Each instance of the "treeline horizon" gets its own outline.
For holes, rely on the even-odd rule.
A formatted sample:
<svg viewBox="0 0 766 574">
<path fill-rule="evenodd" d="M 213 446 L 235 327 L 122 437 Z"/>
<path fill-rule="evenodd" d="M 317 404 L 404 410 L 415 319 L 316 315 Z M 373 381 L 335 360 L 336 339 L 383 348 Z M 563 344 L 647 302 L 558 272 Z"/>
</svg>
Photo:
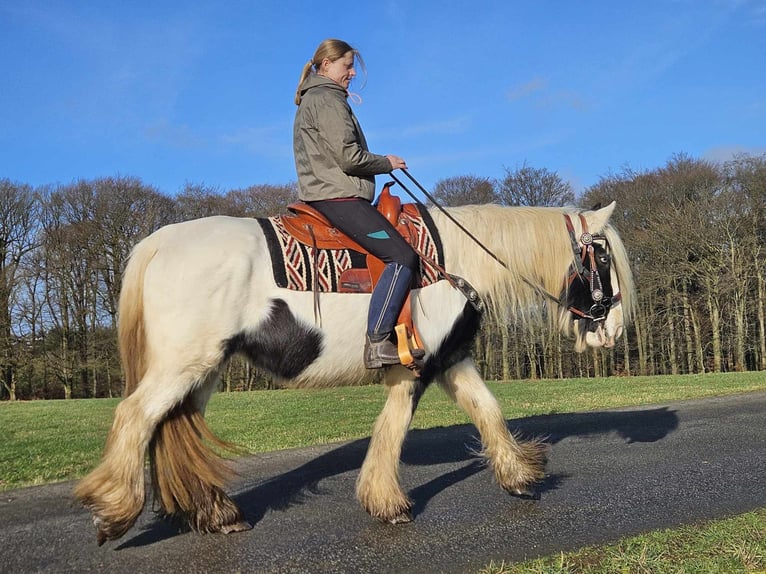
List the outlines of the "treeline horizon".
<svg viewBox="0 0 766 574">
<path fill-rule="evenodd" d="M 766 156 L 742 155 L 722 164 L 678 154 L 660 168 L 639 172 L 629 170 L 603 177 L 579 195 L 553 171 L 522 165 L 498 179 L 469 175 L 441 179 L 430 192 L 441 206 L 477 203 L 536 206 L 574 205 L 583 208 L 618 201 L 612 221 L 627 247 L 638 291 L 636 319 L 613 349 L 598 349 L 575 354 L 572 343 L 548 326 L 545 301 L 535 311 L 538 322 L 486 321 L 475 343 L 475 356 L 486 380 L 675 374 L 756 370 L 766 370 Z M 286 206 L 298 199 L 296 182 L 228 190 L 189 183 L 173 197 L 133 176 L 117 176 L 35 187 L 0 177 L 0 400 L 113 397 L 122 395 L 123 376 L 116 344 L 117 306 L 123 269 L 133 244 L 164 225 L 210 215 L 265 217 L 286 212 Z M 236 357 L 223 372 L 221 388 L 228 391 L 274 388 L 279 382 Z"/>
</svg>

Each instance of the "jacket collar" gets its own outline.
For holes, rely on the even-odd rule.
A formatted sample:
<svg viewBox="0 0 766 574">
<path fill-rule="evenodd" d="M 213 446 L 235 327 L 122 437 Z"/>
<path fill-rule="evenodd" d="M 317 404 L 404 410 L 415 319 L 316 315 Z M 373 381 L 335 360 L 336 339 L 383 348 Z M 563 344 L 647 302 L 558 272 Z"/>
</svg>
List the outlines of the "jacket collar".
<svg viewBox="0 0 766 574">
<path fill-rule="evenodd" d="M 341 91 L 345 97 L 348 97 L 348 93 L 346 89 L 333 80 L 315 73 L 309 76 L 303 83 L 301 87 L 301 96 L 304 96 L 308 90 L 320 86 Z"/>
</svg>

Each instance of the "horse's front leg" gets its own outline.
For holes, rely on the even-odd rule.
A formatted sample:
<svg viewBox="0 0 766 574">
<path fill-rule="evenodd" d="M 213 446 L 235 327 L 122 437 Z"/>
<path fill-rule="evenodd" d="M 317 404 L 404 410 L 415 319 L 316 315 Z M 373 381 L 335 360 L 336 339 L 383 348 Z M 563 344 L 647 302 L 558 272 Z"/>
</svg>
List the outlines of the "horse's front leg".
<svg viewBox="0 0 766 574">
<path fill-rule="evenodd" d="M 369 447 L 357 481 L 356 491 L 358 499 L 367 512 L 380 520 L 392 523 L 411 522 L 411 502 L 401 488 L 399 481 L 399 463 L 403 443 L 415 410 L 424 388 L 419 379 L 415 379 L 411 372 L 402 367 L 389 368 L 384 381 L 388 395 L 384 408 L 375 423 Z"/>
<path fill-rule="evenodd" d="M 506 422 L 496 398 L 487 387 L 471 359 L 466 359 L 449 369 L 437 380 L 446 393 L 468 414 L 480 432 L 483 448 L 482 453 L 489 461 L 493 469 L 497 482 L 506 490 L 516 495 L 526 496 L 531 494 L 531 486 L 545 477 L 544 471 L 547 449 L 546 445 L 539 440 L 525 441 L 518 440 L 509 432 Z"/>
</svg>

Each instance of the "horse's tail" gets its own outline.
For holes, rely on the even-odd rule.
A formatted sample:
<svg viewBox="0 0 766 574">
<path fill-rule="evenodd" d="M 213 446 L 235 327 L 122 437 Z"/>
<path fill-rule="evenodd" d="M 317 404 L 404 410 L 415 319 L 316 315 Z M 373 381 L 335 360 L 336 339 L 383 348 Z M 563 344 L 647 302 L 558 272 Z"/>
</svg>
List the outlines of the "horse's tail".
<svg viewBox="0 0 766 574">
<path fill-rule="evenodd" d="M 144 292 L 144 279 L 146 268 L 157 252 L 156 248 L 150 248 L 140 242 L 132 252 L 124 272 L 119 302 L 118 340 L 121 359 L 125 374 L 125 389 L 124 393 L 126 397 L 133 393 L 146 372 L 146 345 L 143 298 Z"/>
<path fill-rule="evenodd" d="M 218 452 L 243 452 L 235 446 L 215 436 L 205 422 L 204 415 L 194 403 L 191 394 L 161 421 L 149 446 L 149 456 L 154 496 L 163 514 L 185 520 L 192 529 L 199 532 L 233 532 L 245 530 L 250 528 L 236 504 L 223 490 L 224 485 L 236 474 Z"/>
</svg>

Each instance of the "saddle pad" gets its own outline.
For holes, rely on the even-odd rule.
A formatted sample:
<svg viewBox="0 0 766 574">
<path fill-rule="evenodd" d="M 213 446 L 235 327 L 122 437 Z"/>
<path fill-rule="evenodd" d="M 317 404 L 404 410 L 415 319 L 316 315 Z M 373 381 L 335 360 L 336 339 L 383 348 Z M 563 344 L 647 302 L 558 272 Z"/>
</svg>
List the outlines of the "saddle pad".
<svg viewBox="0 0 766 574">
<path fill-rule="evenodd" d="M 366 254 L 348 249 L 318 249 L 315 257 L 315 249 L 300 242 L 287 232 L 279 216 L 257 219 L 266 238 L 271 258 L 275 281 L 279 287 L 300 291 L 339 292 L 341 274 L 349 268 L 366 268 Z M 443 266 L 443 252 L 441 242 L 430 215 L 425 208 L 418 206 L 419 217 L 410 217 L 417 231 L 417 244 L 415 248 L 439 266 Z M 421 259 L 421 287 L 432 284 L 440 279 L 438 271 Z M 314 274 L 315 261 L 317 286 L 314 285 Z"/>
</svg>

